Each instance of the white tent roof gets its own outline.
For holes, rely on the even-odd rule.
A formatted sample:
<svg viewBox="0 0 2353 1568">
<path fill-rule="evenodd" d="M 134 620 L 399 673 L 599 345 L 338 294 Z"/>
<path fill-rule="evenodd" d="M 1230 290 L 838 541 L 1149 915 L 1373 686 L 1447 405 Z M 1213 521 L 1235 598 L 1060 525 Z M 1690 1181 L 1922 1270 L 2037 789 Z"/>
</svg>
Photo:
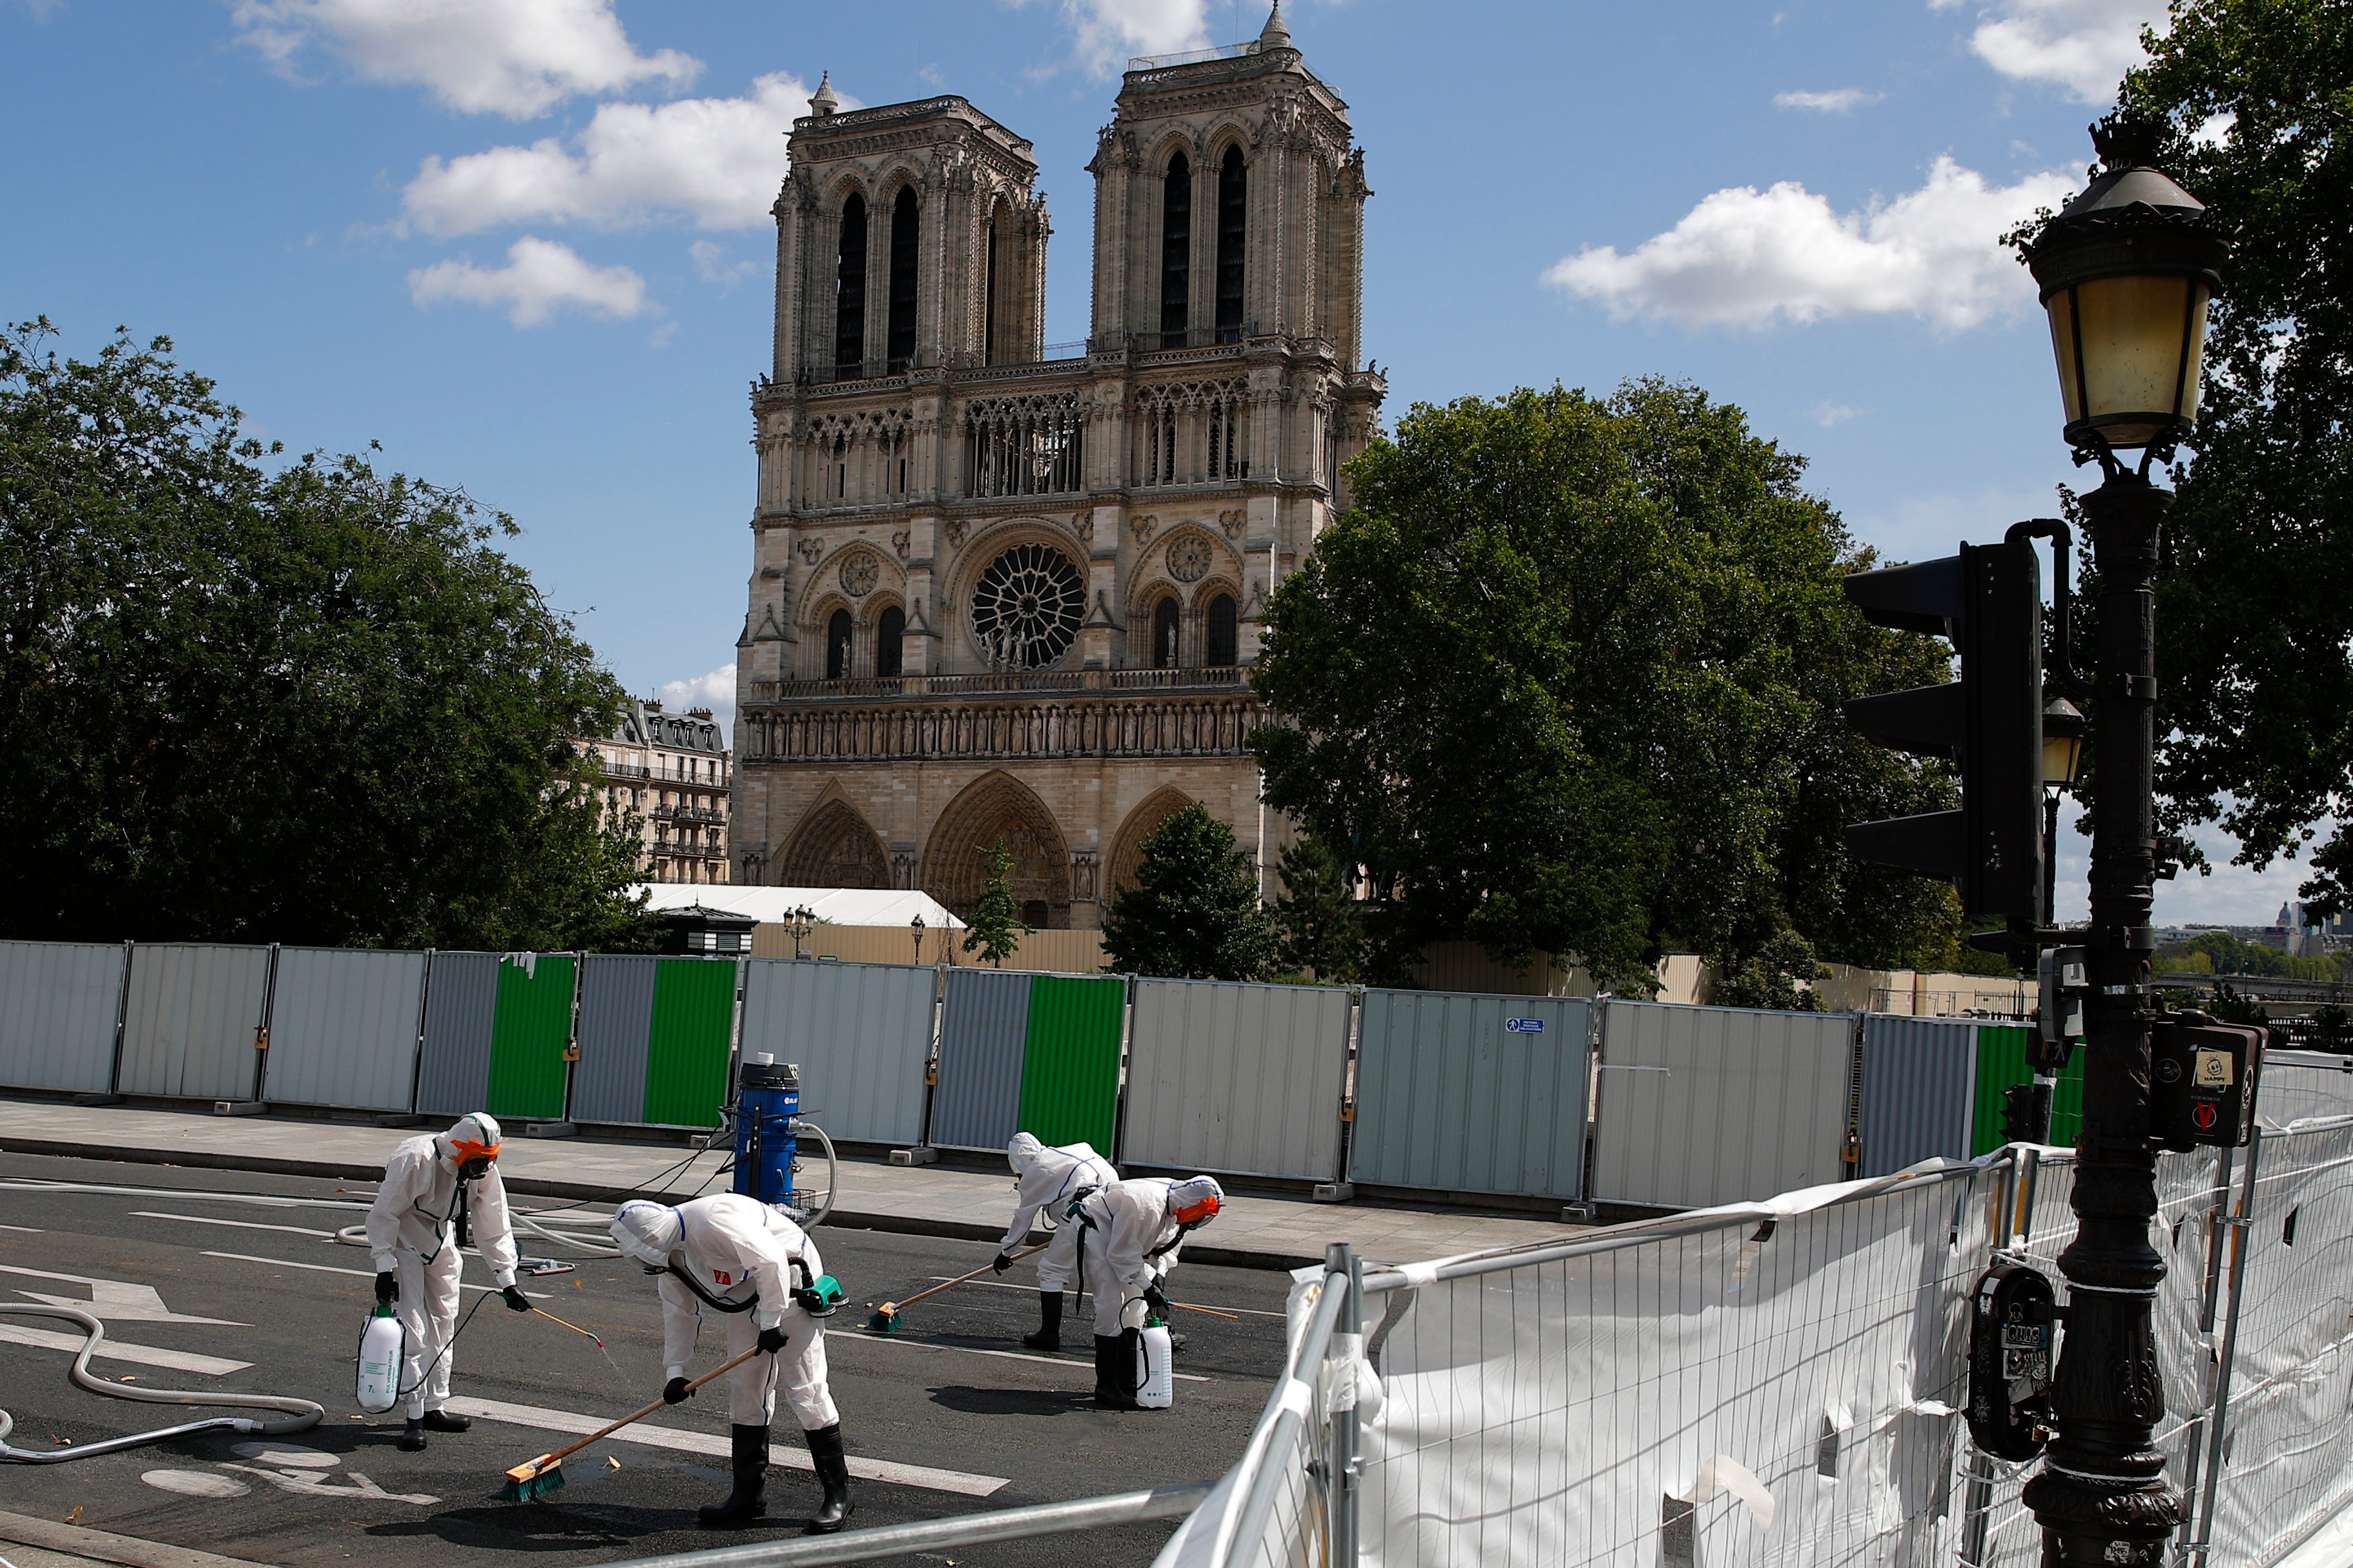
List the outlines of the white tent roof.
<svg viewBox="0 0 2353 1568">
<path fill-rule="evenodd" d="M 647 883 L 637 886 L 649 896 L 649 909 L 660 911 L 701 906 L 770 923 L 785 923 L 790 910 L 807 905 L 818 920 L 839 926 L 905 928 L 920 913 L 928 930 L 961 928 L 964 924 L 928 894 L 913 890 L 738 886 L 727 884 Z"/>
</svg>

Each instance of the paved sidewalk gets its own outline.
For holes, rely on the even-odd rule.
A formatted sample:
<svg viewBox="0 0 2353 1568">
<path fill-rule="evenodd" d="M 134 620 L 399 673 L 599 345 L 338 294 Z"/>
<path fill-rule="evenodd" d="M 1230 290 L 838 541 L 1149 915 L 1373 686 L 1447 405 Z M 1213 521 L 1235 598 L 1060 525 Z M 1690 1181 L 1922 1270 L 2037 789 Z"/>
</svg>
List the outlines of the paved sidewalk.
<svg viewBox="0 0 2353 1568">
<path fill-rule="evenodd" d="M 359 1123 L 274 1117 L 238 1117 L 0 1098 L 0 1150 L 195 1167 L 375 1180 L 392 1147 L 411 1133 Z M 1558 1222 L 1350 1204 L 1323 1205 L 1277 1196 L 1235 1194 L 1213 1228 L 1185 1249 L 1194 1262 L 1245 1267 L 1292 1268 L 1320 1261 L 1327 1243 L 1345 1240 L 1371 1261 L 1401 1262 L 1537 1240 L 1571 1229 Z M 897 1167 L 871 1158 L 843 1158 L 832 1226 L 982 1239 L 1000 1237 L 1014 1210 L 1010 1173 L 935 1166 Z M 687 1162 L 690 1151 L 678 1145 L 514 1137 L 509 1138 L 500 1162 L 507 1185 L 518 1194 L 568 1198 L 674 1197 L 692 1192 L 711 1176 L 724 1154 L 715 1150 Z M 817 1176 L 822 1166 L 805 1145 L 804 1159 Z"/>
<path fill-rule="evenodd" d="M 259 1568 L 248 1561 L 9 1512 L 0 1512 L 0 1558 L 20 1568 Z"/>
</svg>

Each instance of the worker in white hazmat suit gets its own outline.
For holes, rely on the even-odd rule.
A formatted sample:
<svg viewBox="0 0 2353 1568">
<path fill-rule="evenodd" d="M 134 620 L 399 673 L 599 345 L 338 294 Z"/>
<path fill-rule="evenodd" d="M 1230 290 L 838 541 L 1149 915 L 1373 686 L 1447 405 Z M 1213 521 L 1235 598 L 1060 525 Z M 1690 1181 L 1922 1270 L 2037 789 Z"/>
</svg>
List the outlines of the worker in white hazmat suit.
<svg viewBox="0 0 2353 1568">
<path fill-rule="evenodd" d="M 515 1311 L 531 1311 L 532 1302 L 515 1285 L 517 1257 L 503 1184 L 495 1165 L 502 1137 L 498 1122 L 485 1111 L 462 1116 L 447 1132 L 406 1139 L 393 1151 L 364 1226 L 376 1273 L 375 1300 L 395 1304 L 406 1339 L 401 1381 L 407 1401 L 400 1449 L 424 1450 L 428 1432 L 464 1432 L 471 1418 L 447 1412 L 460 1292 L 460 1256 L 469 1246 L 480 1251 L 508 1306 Z"/>
<path fill-rule="evenodd" d="M 770 1425 L 779 1386 L 803 1432 L 824 1496 L 805 1529 L 811 1535 L 838 1531 L 853 1511 L 839 1415 L 828 1390 L 821 1314 L 829 1314 L 839 1295 L 809 1237 L 780 1211 L 746 1195 L 722 1193 L 672 1206 L 641 1201 L 626 1203 L 612 1220 L 611 1235 L 622 1252 L 658 1276 L 664 1319 L 665 1403 L 676 1404 L 688 1397 L 686 1372 L 705 1312 L 723 1317 L 728 1359 L 757 1347 L 763 1353 L 726 1374 L 731 1405 L 733 1490 L 724 1501 L 699 1510 L 703 1528 L 733 1528 L 764 1517 Z"/>
<path fill-rule="evenodd" d="M 1071 1204 L 1090 1191 L 1118 1181 L 1116 1170 L 1083 1142 L 1049 1148 L 1029 1132 L 1018 1132 L 1008 1145 L 1008 1159 L 1016 1178 L 1017 1208 L 992 1267 L 1000 1276 L 1011 1267 L 1013 1251 L 1025 1243 L 1034 1220 L 1041 1214 L 1058 1224 L 1038 1262 L 1041 1326 L 1020 1342 L 1031 1349 L 1051 1352 L 1060 1349 L 1065 1292 L 1075 1276 L 1080 1228 L 1065 1217 Z"/>
<path fill-rule="evenodd" d="M 1086 1287 L 1093 1298 L 1097 1403 L 1111 1409 L 1135 1409 L 1136 1339 L 1148 1317 L 1166 1318 L 1169 1305 L 1161 1287 L 1186 1237 L 1216 1217 L 1222 1205 L 1222 1190 L 1212 1177 L 1198 1175 L 1188 1179 L 1130 1178 L 1096 1190 L 1070 1205 L 1071 1220 L 1082 1229 L 1078 1244 Z"/>
</svg>

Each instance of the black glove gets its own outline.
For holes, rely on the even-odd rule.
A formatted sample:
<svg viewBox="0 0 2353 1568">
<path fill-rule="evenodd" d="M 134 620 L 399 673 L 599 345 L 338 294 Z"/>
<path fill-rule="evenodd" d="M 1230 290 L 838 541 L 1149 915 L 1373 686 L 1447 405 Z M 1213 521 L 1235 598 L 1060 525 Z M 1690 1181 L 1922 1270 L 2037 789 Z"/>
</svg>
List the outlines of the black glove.
<svg viewBox="0 0 2353 1568">
<path fill-rule="evenodd" d="M 994 1259 L 991 1266 L 995 1274 L 1001 1275 L 1009 1269 L 1014 1260 L 1010 1254 L 1001 1251 Z"/>
<path fill-rule="evenodd" d="M 1149 1314 L 1165 1321 L 1168 1319 L 1170 1309 L 1168 1300 L 1157 1286 L 1146 1286 L 1142 1296 Z"/>
<path fill-rule="evenodd" d="M 376 1301 L 381 1304 L 396 1302 L 400 1297 L 396 1273 L 390 1270 L 377 1272 L 375 1279 L 375 1290 Z"/>
<path fill-rule="evenodd" d="M 511 1284 L 502 1289 L 501 1293 L 507 1306 L 512 1310 L 519 1312 L 527 1312 L 533 1310 L 533 1303 L 518 1286 Z"/>
<path fill-rule="evenodd" d="M 773 1355 L 782 1351 L 787 1343 L 787 1336 L 783 1327 L 779 1325 L 761 1330 L 756 1342 L 756 1350 Z"/>
<path fill-rule="evenodd" d="M 673 1405 L 681 1403 L 691 1396 L 694 1391 L 690 1388 L 686 1377 L 677 1376 L 668 1380 L 662 1393 L 663 1404 Z"/>
</svg>

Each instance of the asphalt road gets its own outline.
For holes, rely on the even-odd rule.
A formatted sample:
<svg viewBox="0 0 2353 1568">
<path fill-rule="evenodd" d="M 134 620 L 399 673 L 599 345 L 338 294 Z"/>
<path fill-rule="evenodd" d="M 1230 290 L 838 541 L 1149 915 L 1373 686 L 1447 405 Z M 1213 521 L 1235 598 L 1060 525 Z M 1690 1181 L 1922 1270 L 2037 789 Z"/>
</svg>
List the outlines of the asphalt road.
<svg viewBox="0 0 2353 1568">
<path fill-rule="evenodd" d="M 97 1374 L 151 1387 L 257 1391 L 314 1399 L 329 1412 L 318 1428 L 272 1444 L 216 1433 L 60 1465 L 0 1467 L 0 1508 L 292 1568 L 438 1567 L 497 1552 L 529 1552 L 551 1568 L 738 1543 L 759 1532 L 717 1535 L 693 1529 L 695 1506 L 725 1494 L 726 1404 L 720 1385 L 652 1419 L 659 1443 L 611 1438 L 565 1462 L 565 1488 L 533 1504 L 500 1501 L 502 1471 L 656 1397 L 660 1381 L 659 1305 L 635 1266 L 582 1258 L 576 1273 L 523 1281 L 554 1312 L 602 1336 L 606 1346 L 493 1302 L 471 1320 L 456 1346 L 453 1402 L 483 1401 L 502 1412 L 416 1455 L 396 1451 L 397 1415 L 360 1415 L 353 1398 L 354 1342 L 374 1297 L 366 1251 L 331 1239 L 362 1212 L 198 1194 L 364 1202 L 365 1184 L 0 1153 L 0 1300 L 93 1303 L 121 1358 L 94 1361 Z M 828 1266 L 849 1293 L 827 1338 L 832 1387 L 852 1461 L 888 1466 L 887 1479 L 854 1479 L 855 1528 L 1215 1478 L 1237 1459 L 1280 1364 L 1284 1275 L 1183 1266 L 1171 1294 L 1239 1316 L 1184 1312 L 1175 1409 L 1114 1414 L 1092 1406 L 1090 1330 L 1074 1314 L 1060 1357 L 1038 1358 L 1017 1342 L 1036 1322 L 1037 1299 L 1026 1262 L 998 1283 L 958 1288 L 909 1309 L 903 1331 L 887 1339 L 863 1331 L 868 1308 L 985 1263 L 989 1244 L 827 1228 L 818 1233 Z M 67 1323 L 0 1316 L 0 1395 L 20 1449 L 118 1436 L 223 1412 L 115 1402 L 71 1385 L 67 1350 L 23 1342 L 29 1334 L 81 1336 Z M 895 1560 L 966 1564 L 1145 1564 L 1174 1526 L 1158 1523 Z M 777 1468 L 768 1482 L 772 1533 L 793 1532 L 818 1493 L 806 1468 Z M 782 1411 L 774 1446 L 781 1462 L 806 1456 Z M 43 1191 L 56 1181 L 136 1188 L 126 1194 Z M 697 1370 L 716 1364 L 717 1335 L 707 1332 Z M 488 1272 L 470 1258 L 468 1283 L 487 1285 Z"/>
</svg>

